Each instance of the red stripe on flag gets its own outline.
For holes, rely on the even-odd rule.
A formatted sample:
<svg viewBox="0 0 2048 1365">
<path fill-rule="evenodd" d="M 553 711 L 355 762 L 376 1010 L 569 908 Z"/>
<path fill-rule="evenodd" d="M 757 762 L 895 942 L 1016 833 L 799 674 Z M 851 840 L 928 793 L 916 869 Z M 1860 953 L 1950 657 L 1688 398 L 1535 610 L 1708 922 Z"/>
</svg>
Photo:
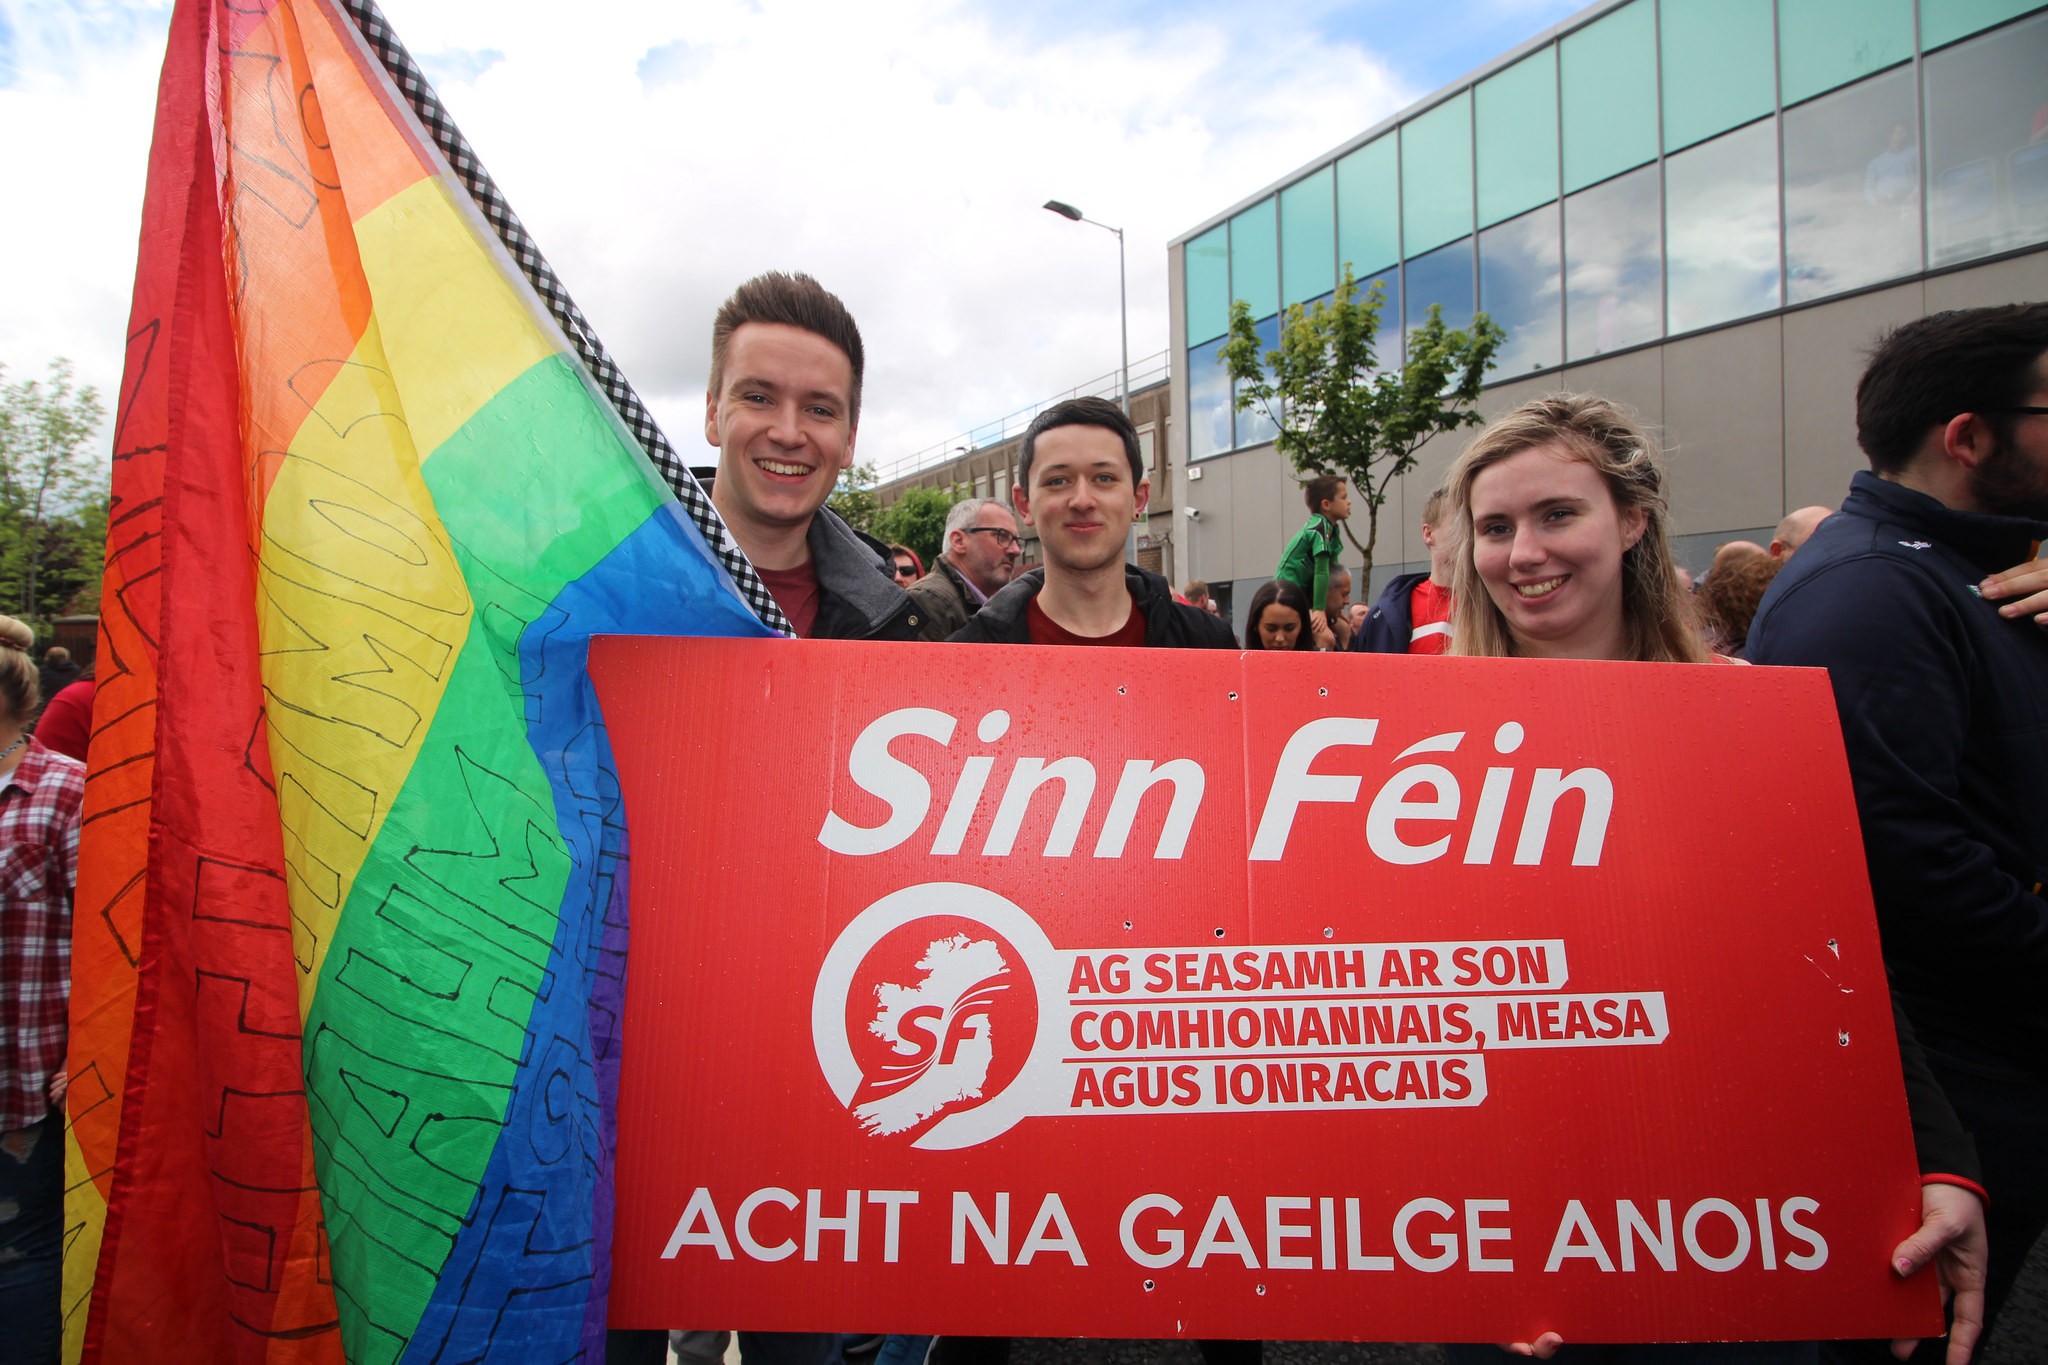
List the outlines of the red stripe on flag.
<svg viewBox="0 0 2048 1365">
<path fill-rule="evenodd" d="M 124 386 L 105 599 L 100 702 L 77 917 L 95 938 L 74 988 L 74 1059 L 96 1063 L 118 1093 L 118 1136 L 84 1358 L 168 1362 L 340 1360 L 341 1346 L 312 1177 L 293 946 L 278 815 L 262 721 L 251 506 L 227 268 L 214 153 L 221 112 L 207 100 L 209 63 L 222 78 L 234 57 L 215 4 L 182 0 L 174 16 L 159 102 L 130 335 L 151 341 L 132 348 Z M 80 1141 L 94 1166 L 111 1117 L 79 1115 Z M 132 1036 L 122 1037 L 121 1016 L 132 1005 Z"/>
</svg>

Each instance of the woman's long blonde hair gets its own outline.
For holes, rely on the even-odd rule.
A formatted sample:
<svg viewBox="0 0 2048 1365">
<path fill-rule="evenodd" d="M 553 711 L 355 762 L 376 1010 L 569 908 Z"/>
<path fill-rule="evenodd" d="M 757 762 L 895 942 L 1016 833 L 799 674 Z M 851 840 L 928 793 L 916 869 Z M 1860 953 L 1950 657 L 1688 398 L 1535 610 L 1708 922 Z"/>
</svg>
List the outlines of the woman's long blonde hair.
<svg viewBox="0 0 2048 1365">
<path fill-rule="evenodd" d="M 1645 515 L 1645 533 L 1623 554 L 1621 580 L 1627 660 L 1662 662 L 1708 662 L 1712 656 L 1695 627 L 1690 597 L 1680 583 L 1670 549 L 1663 459 L 1654 442 L 1630 412 L 1595 395 L 1556 394 L 1523 404 L 1489 425 L 1454 464 L 1446 480 L 1461 541 L 1454 567 L 1451 655 L 1509 658 L 1517 653 L 1511 630 L 1477 574 L 1473 555 L 1472 484 L 1483 470 L 1525 450 L 1555 444 L 1582 459 L 1600 474 L 1619 512 L 1639 508 Z"/>
</svg>

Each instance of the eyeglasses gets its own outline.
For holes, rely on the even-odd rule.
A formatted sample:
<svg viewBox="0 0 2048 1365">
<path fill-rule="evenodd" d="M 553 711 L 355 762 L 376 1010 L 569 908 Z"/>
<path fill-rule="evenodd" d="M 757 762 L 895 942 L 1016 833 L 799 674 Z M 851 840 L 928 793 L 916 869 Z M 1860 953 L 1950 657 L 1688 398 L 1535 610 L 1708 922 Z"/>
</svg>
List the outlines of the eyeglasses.
<svg viewBox="0 0 2048 1365">
<path fill-rule="evenodd" d="M 2005 414 L 2026 415 L 2048 415 L 2048 406 L 2034 405 L 2021 405 L 1989 409 L 1985 411 Z"/>
<path fill-rule="evenodd" d="M 986 534 L 995 537 L 999 548 L 1008 549 L 1021 543 L 1020 537 L 1015 533 L 1004 528 L 986 527 L 961 528 L 970 534 Z"/>
</svg>

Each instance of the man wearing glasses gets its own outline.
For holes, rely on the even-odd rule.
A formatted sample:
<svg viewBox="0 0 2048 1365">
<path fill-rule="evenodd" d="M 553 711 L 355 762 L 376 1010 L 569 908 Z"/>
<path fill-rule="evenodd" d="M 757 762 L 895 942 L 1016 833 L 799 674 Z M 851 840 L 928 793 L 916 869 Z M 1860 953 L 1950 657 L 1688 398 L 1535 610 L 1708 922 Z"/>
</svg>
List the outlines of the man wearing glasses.
<svg viewBox="0 0 2048 1365">
<path fill-rule="evenodd" d="M 991 499 L 971 498 L 957 503 L 946 516 L 944 549 L 931 571 L 907 589 L 922 619 L 918 639 L 941 642 L 966 625 L 986 601 L 1013 579 L 1022 551 L 1014 515 L 1001 503 Z"/>
<path fill-rule="evenodd" d="M 1857 388 L 1857 438 L 1872 468 L 1856 474 L 1840 511 L 1821 522 L 1766 593 L 1748 639 L 1753 663 L 1825 666 L 1836 697 L 1883 945 L 1898 999 L 1944 1092 L 1975 1139 L 1991 1204 L 1987 1328 L 2048 1215 L 2048 945 L 2048 614 L 2048 566 L 2033 560 L 2048 532 L 2048 303 L 1940 313 L 1898 328 L 1879 344 Z M 1924 1175 L 1923 1213 L 1934 1199 L 1968 1199 L 1940 1174 Z M 1967 1348 L 1966 1305 L 1959 1299 L 1952 1361 Z"/>
</svg>

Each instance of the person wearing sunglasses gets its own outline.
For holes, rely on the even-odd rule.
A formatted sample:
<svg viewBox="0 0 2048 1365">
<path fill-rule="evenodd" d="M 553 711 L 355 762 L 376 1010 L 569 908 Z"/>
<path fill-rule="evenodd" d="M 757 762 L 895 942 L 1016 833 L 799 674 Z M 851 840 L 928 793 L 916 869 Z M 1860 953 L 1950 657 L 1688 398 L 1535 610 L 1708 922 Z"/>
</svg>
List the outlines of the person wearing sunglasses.
<svg viewBox="0 0 2048 1365">
<path fill-rule="evenodd" d="M 923 562 L 915 551 L 908 546 L 892 543 L 886 547 L 891 563 L 891 576 L 898 585 L 906 589 L 924 575 Z"/>
<path fill-rule="evenodd" d="M 917 638 L 941 642 L 966 625 L 989 598 L 1014 578 L 1023 550 L 1012 511 L 994 499 L 970 498 L 955 504 L 946 518 L 943 550 L 930 572 L 907 586 L 922 619 Z"/>
</svg>

